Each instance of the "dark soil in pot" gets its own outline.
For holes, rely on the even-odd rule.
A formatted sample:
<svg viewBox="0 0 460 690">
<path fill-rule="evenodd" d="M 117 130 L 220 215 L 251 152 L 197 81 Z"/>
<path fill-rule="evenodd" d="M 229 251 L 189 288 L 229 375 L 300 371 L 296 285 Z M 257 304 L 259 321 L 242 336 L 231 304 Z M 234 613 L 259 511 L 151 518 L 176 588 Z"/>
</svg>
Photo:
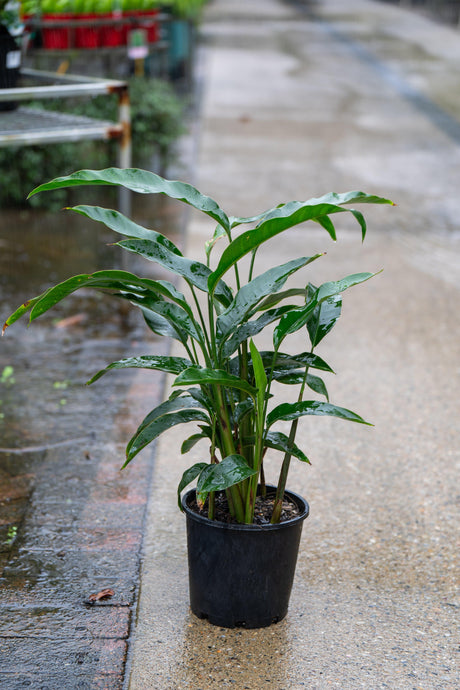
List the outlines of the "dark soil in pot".
<svg viewBox="0 0 460 690">
<path fill-rule="evenodd" d="M 210 520 L 202 514 L 196 512 L 195 489 L 184 494 L 182 502 L 187 518 L 187 532 L 191 610 L 200 618 L 207 618 L 212 624 L 224 627 L 242 627 L 253 628 L 264 627 L 283 619 L 287 612 L 294 575 L 303 522 L 309 511 L 308 505 L 303 498 L 291 492 L 285 492 L 287 510 L 298 514 L 275 525 L 268 523 L 261 510 L 260 524 L 244 525 L 227 521 Z M 273 500 L 273 489 L 267 494 Z M 226 519 L 224 507 L 221 515 Z"/>
</svg>

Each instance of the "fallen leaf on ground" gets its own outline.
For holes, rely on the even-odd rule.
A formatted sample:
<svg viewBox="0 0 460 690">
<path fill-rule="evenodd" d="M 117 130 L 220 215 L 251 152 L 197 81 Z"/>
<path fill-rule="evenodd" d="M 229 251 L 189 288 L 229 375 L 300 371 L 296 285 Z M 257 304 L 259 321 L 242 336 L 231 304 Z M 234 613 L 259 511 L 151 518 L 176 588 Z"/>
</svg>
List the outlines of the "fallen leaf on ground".
<svg viewBox="0 0 460 690">
<path fill-rule="evenodd" d="M 111 588 L 107 588 L 100 591 L 100 592 L 96 594 L 92 594 L 88 597 L 88 601 L 92 602 L 99 601 L 99 600 L 112 597 L 114 594 L 114 590 L 110 589 Z"/>
</svg>

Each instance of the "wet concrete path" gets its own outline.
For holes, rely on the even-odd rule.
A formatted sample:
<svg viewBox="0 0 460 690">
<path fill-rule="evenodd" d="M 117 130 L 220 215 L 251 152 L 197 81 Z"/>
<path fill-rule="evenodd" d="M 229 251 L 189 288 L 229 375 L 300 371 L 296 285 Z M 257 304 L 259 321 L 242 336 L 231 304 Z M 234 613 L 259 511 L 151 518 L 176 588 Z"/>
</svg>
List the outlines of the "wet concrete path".
<svg viewBox="0 0 460 690">
<path fill-rule="evenodd" d="M 217 0 L 209 5 L 202 31 L 206 43 L 205 84 L 197 184 L 233 215 L 252 215 L 279 202 L 354 188 L 394 198 L 397 208 L 368 208 L 369 234 L 364 244 L 348 223 L 339 223 L 339 241 L 334 246 L 320 229 L 297 230 L 265 252 L 266 260 L 287 260 L 298 254 L 327 250 L 327 257 L 310 268 L 313 283 L 359 271 L 385 269 L 383 275 L 345 296 L 343 318 L 321 352 L 339 374 L 330 384 L 331 399 L 372 419 L 374 429 L 360 429 L 327 420 L 304 422 L 299 439 L 313 461 L 312 467 L 294 466 L 289 486 L 308 498 L 312 510 L 305 527 L 288 619 L 266 630 L 224 630 L 195 619 L 188 611 L 184 523 L 174 504 L 175 480 L 171 475 L 172 462 L 177 464 L 177 478 L 189 463 L 200 460 L 198 451 L 184 461 L 174 438 L 164 439 L 157 451 L 136 632 L 130 662 L 130 690 L 274 687 L 278 690 L 382 688 L 409 690 L 455 689 L 459 683 L 456 642 L 458 615 L 458 509 L 460 320 L 456 317 L 460 277 L 459 195 L 460 151 L 458 147 L 460 46 L 458 33 L 388 4 L 363 0 L 308 2 L 306 13 L 295 3 L 272 0 Z M 189 249 L 197 255 L 214 229 L 193 218 L 188 231 Z M 276 477 L 277 462 L 267 464 L 268 475 Z M 159 517 L 154 508 L 160 504 L 169 512 Z"/>
</svg>

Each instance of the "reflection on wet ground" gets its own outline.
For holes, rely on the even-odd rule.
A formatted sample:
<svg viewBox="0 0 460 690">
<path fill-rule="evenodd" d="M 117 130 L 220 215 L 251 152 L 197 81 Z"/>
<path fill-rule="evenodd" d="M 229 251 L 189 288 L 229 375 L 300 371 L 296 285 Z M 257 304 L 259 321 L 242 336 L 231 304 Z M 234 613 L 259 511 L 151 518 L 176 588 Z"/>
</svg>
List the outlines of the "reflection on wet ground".
<svg viewBox="0 0 460 690">
<path fill-rule="evenodd" d="M 110 362 L 128 355 L 164 352 L 166 346 L 147 334 L 140 315 L 118 310 L 115 299 L 82 289 L 28 328 L 25 320 L 11 326 L 0 343 L 0 586 L 3 595 L 0 610 L 0 688 L 19 688 L 40 681 L 42 688 L 121 686 L 130 612 L 136 587 L 144 513 L 152 468 L 150 455 L 121 473 L 124 445 L 137 424 L 161 395 L 163 377 L 152 372 L 145 397 L 133 410 L 127 395 L 136 385 L 136 375 L 127 372 L 105 379 L 90 387 L 84 385 L 90 376 Z M 106 229 L 70 212 L 16 211 L 2 210 L 0 233 L 0 298 L 2 323 L 19 304 L 70 275 L 121 266 L 121 249 L 111 245 L 117 238 Z M 173 208 L 165 198 L 135 200 L 134 215 L 136 221 L 159 230 L 180 245 L 184 211 L 178 203 Z M 113 588 L 114 596 L 88 609 L 88 597 L 106 587 Z M 130 258 L 129 270 L 142 272 L 141 267 Z M 155 275 L 155 265 L 147 264 L 148 275 Z"/>
</svg>

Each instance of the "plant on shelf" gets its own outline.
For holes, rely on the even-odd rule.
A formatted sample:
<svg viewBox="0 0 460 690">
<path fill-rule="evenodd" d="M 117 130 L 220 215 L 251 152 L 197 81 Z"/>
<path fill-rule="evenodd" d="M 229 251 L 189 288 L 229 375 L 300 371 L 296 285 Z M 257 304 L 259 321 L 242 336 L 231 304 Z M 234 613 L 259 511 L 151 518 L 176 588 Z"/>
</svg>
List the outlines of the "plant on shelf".
<svg viewBox="0 0 460 690">
<path fill-rule="evenodd" d="M 113 168 L 100 171 L 83 170 L 42 185 L 31 193 L 85 185 L 121 185 L 134 192 L 160 194 L 185 202 L 207 216 L 216 228 L 205 245 L 203 261 L 185 257 L 167 237 L 137 224 L 114 210 L 80 204 L 71 210 L 103 224 L 125 238 L 117 243 L 121 248 L 159 264 L 173 274 L 173 281 L 147 279 L 121 270 L 109 270 L 73 277 L 22 304 L 7 320 L 3 330 L 28 312 L 31 322 L 79 288 L 96 288 L 129 302 L 140 309 L 147 325 L 155 334 L 170 337 L 182 344 L 185 356 L 161 356 L 153 354 L 115 361 L 92 377 L 91 384 L 110 371 L 131 368 L 158 370 L 174 375 L 170 397 L 147 415 L 127 445 L 125 466 L 162 433 L 178 425 L 193 421 L 198 424 L 197 432 L 186 437 L 181 448 L 184 454 L 202 440 L 208 445 L 208 457 L 188 468 L 179 481 L 178 494 L 196 479 L 196 504 L 210 522 L 215 518 L 216 500 L 225 501 L 229 521 L 246 527 L 253 525 L 258 493 L 265 497 L 264 456 L 268 449 L 282 454 L 276 491 L 270 493 L 270 528 L 279 524 L 291 458 L 308 464 L 308 457 L 295 441 L 299 419 L 304 416 L 329 416 L 366 425 L 360 415 L 329 402 L 326 385 L 317 372 L 332 372 L 331 368 L 314 350 L 333 327 L 341 314 L 342 292 L 371 278 L 373 273 L 358 273 L 316 286 L 303 277 L 291 286 L 285 286 L 290 276 L 307 274 L 309 265 L 324 255 L 304 253 L 271 268 L 257 254 L 262 245 L 301 223 L 312 221 L 321 226 L 335 240 L 334 215 L 348 211 L 358 223 L 364 240 L 367 225 L 361 212 L 354 208 L 355 204 L 392 204 L 389 200 L 362 192 L 334 193 L 302 202 L 281 203 L 253 217 L 229 217 L 216 202 L 186 183 L 166 180 L 152 173 L 136 169 L 124 170 Z M 300 332 L 306 336 L 300 352 L 290 352 L 285 348 L 289 336 Z M 297 402 L 285 402 L 281 385 L 298 386 Z M 262 349 L 256 343 L 260 333 L 271 331 L 272 349 Z M 279 423 L 291 423 L 288 434 L 277 429 Z M 188 293 L 182 292 L 176 280 L 182 280 Z M 225 245 L 214 262 L 219 246 Z"/>
</svg>

